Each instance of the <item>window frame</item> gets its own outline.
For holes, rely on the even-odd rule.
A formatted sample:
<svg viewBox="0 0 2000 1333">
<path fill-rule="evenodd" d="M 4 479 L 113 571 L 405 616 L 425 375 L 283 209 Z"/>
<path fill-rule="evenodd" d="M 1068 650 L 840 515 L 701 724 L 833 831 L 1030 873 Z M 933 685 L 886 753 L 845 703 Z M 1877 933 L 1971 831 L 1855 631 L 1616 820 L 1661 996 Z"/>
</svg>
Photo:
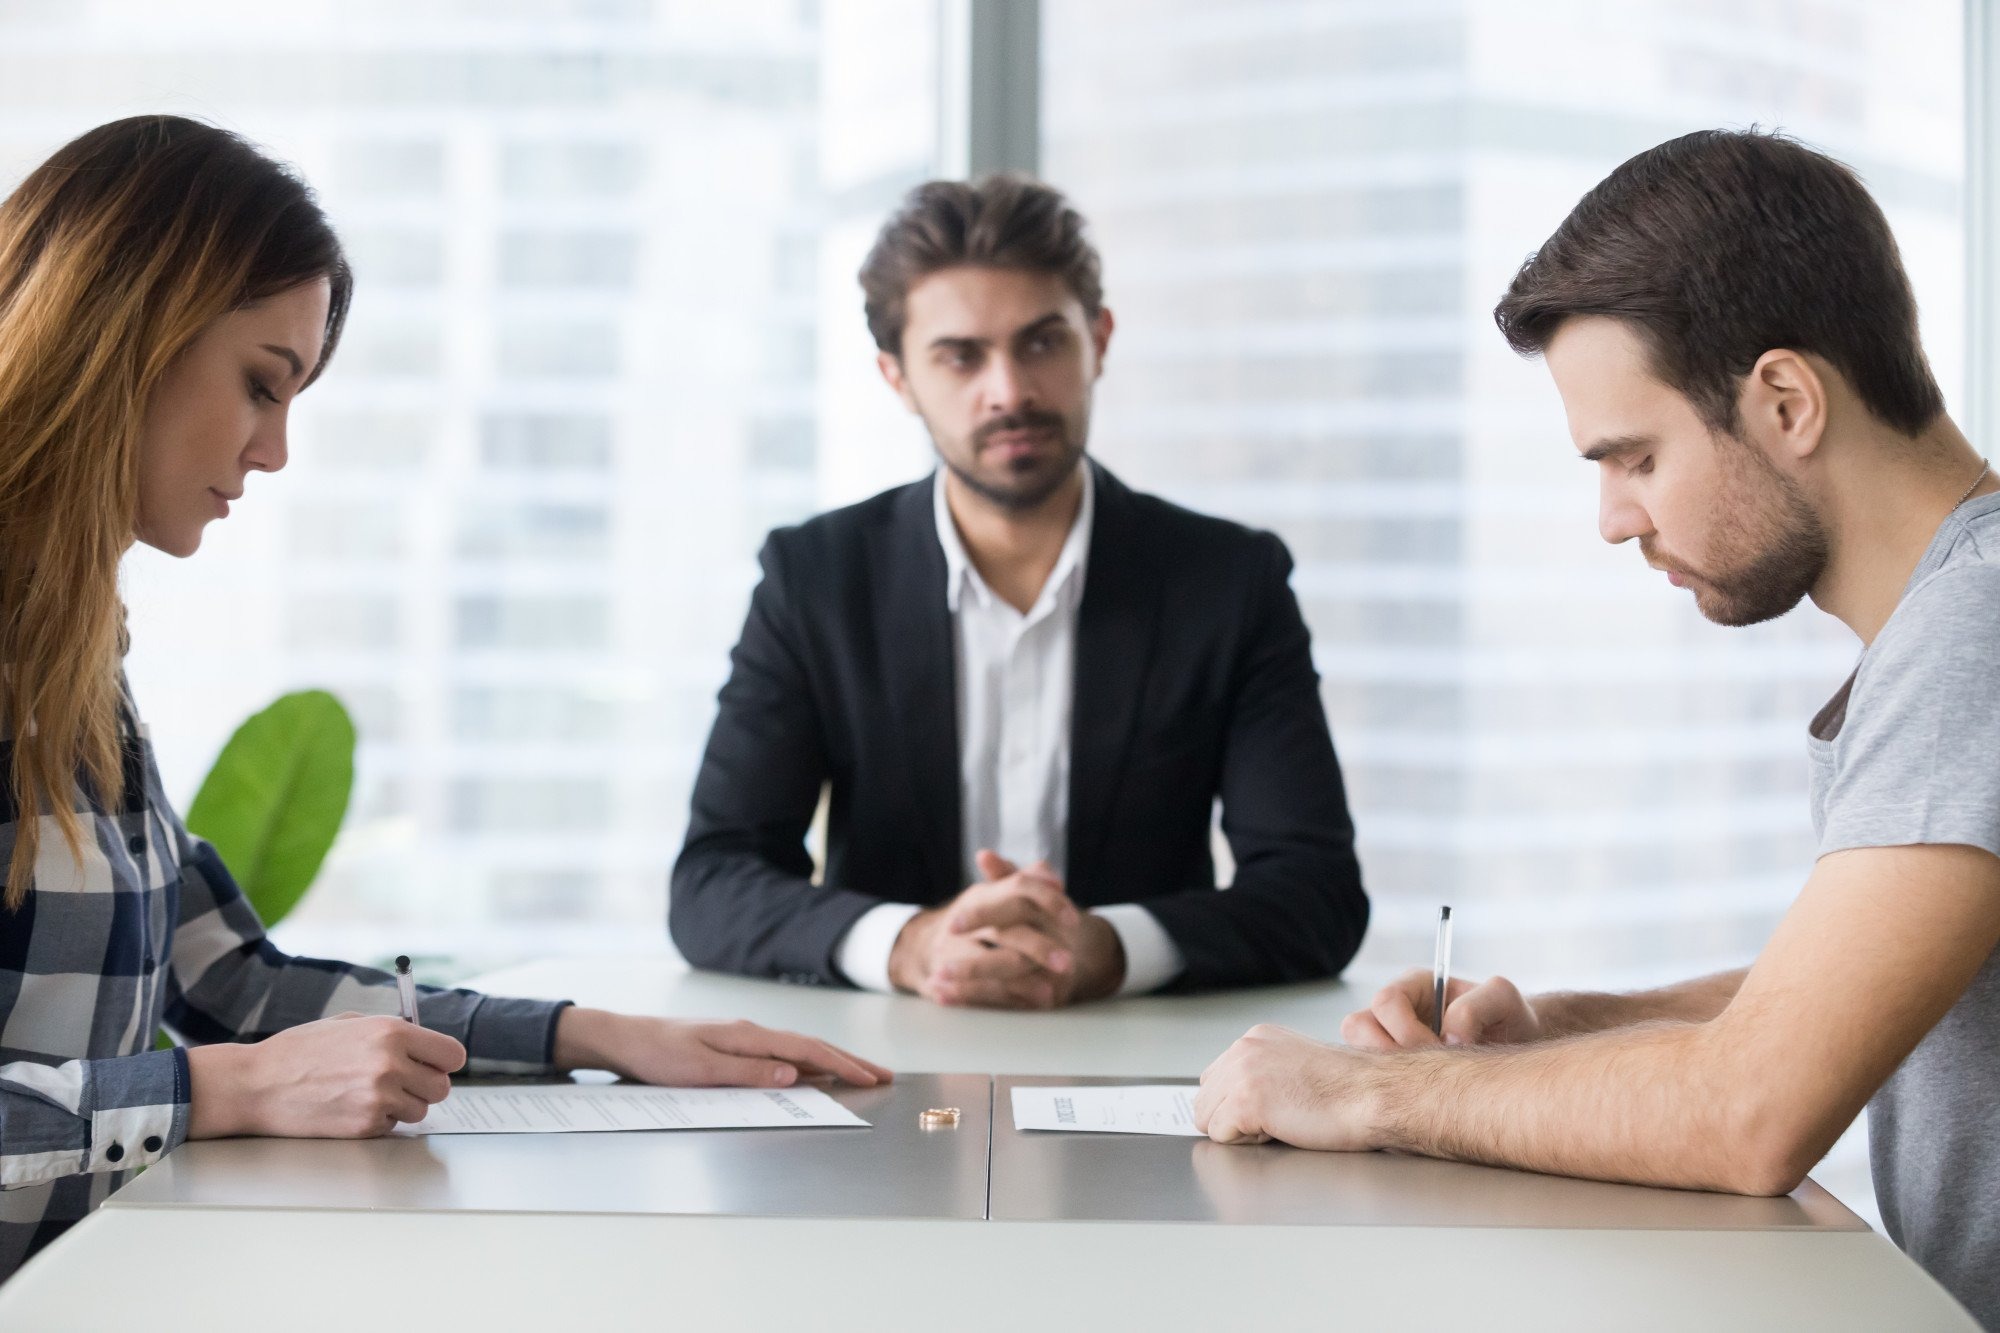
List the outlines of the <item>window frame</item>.
<svg viewBox="0 0 2000 1333">
<path fill-rule="evenodd" d="M 1006 170 L 1038 175 L 1040 163 L 1041 41 L 1041 0 L 938 0 L 939 66 L 939 166 L 943 177 L 969 179 Z"/>
<path fill-rule="evenodd" d="M 1966 434 L 1983 453 L 1989 453 L 1987 442 L 2000 424 L 2000 320 L 2000 225 L 2000 126 L 1995 123 L 2000 107 L 2000 17 L 1986 0 L 1965 0 L 1965 107 L 1966 118 L 1965 207 L 1967 304 L 1966 317 Z"/>
</svg>

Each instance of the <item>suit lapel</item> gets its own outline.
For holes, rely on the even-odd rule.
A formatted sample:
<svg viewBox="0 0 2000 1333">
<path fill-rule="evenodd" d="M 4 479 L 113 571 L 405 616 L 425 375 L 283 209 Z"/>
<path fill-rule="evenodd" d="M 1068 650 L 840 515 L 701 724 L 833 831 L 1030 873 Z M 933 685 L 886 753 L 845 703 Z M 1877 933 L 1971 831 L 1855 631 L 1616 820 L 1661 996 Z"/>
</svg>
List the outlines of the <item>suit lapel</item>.
<svg viewBox="0 0 2000 1333">
<path fill-rule="evenodd" d="M 1161 590 L 1131 491 L 1095 463 L 1096 506 L 1076 635 L 1068 831 L 1069 873 L 1072 885 L 1096 879 L 1110 812 L 1129 749 L 1156 637 Z"/>
<path fill-rule="evenodd" d="M 874 606 L 875 652 L 892 729 L 899 742 L 895 749 L 914 806 L 922 812 L 923 882 L 953 892 L 962 876 L 959 743 L 957 724 L 955 649 L 945 591 L 946 565 L 936 534 L 930 482 L 910 485 L 896 501 L 888 522 L 869 530 Z"/>
</svg>

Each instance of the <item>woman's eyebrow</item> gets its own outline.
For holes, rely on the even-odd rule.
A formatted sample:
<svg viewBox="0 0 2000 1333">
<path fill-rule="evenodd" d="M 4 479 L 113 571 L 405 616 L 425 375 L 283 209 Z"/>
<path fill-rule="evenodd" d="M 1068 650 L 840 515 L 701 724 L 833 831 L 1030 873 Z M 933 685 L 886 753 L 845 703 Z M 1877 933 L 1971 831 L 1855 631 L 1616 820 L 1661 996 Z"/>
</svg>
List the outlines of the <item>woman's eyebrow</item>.
<svg viewBox="0 0 2000 1333">
<path fill-rule="evenodd" d="M 263 350 L 273 353 L 288 362 L 292 368 L 292 375 L 295 377 L 303 375 L 304 369 L 301 358 L 290 348 L 280 345 L 267 343 L 262 345 Z"/>
</svg>

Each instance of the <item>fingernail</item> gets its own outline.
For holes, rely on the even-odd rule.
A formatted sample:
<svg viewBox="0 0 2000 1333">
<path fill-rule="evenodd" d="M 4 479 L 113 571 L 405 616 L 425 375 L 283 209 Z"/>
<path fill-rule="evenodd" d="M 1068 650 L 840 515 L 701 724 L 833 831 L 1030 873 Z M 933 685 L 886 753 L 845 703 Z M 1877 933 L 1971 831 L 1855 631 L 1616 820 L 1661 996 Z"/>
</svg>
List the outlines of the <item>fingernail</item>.
<svg viewBox="0 0 2000 1333">
<path fill-rule="evenodd" d="M 1071 962 L 1071 956 L 1067 951 L 1057 950 L 1050 955 L 1051 966 L 1056 970 L 1067 970 Z"/>
<path fill-rule="evenodd" d="M 1444 1043 L 1448 1046 L 1458 1046 L 1462 1044 L 1461 1038 L 1456 1035 L 1447 1035 Z"/>
<path fill-rule="evenodd" d="M 773 1083 L 780 1086 L 789 1085 L 796 1077 L 796 1070 L 789 1066 L 780 1066 L 773 1071 Z"/>
</svg>

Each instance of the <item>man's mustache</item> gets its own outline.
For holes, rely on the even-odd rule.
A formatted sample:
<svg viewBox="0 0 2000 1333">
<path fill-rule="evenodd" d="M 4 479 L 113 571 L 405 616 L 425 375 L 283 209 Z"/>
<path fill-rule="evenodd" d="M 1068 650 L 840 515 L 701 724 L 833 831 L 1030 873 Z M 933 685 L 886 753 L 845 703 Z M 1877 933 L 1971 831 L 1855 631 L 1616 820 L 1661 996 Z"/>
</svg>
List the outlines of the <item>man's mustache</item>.
<svg viewBox="0 0 2000 1333">
<path fill-rule="evenodd" d="M 1659 570 L 1684 569 L 1679 563 L 1666 560 L 1662 558 L 1657 547 L 1652 542 L 1650 538 L 1641 538 L 1639 542 L 1642 557 L 1648 565 Z"/>
<path fill-rule="evenodd" d="M 1051 430 L 1061 434 L 1064 426 L 1063 418 L 1055 412 L 1043 410 L 1030 410 L 1018 412 L 984 423 L 975 430 L 972 437 L 974 445 L 983 445 L 995 434 L 1010 432 L 1034 430 Z"/>
</svg>

